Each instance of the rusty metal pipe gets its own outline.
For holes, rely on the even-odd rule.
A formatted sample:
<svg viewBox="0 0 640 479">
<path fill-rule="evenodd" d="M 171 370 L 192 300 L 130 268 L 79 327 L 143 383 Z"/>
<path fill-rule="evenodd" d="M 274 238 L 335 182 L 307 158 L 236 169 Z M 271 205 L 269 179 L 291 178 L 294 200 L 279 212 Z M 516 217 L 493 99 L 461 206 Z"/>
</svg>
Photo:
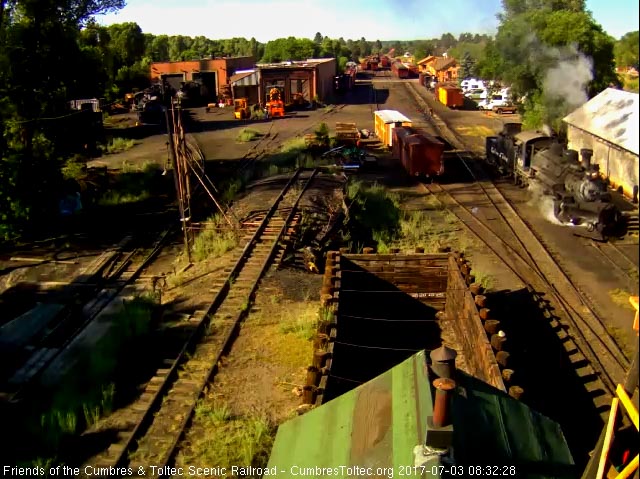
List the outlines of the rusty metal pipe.
<svg viewBox="0 0 640 479">
<path fill-rule="evenodd" d="M 447 378 L 439 378 L 433 381 L 433 385 L 436 389 L 433 413 L 433 423 L 435 427 L 445 427 L 451 424 L 450 415 L 451 401 L 451 397 L 456 384 L 454 380 Z"/>
</svg>

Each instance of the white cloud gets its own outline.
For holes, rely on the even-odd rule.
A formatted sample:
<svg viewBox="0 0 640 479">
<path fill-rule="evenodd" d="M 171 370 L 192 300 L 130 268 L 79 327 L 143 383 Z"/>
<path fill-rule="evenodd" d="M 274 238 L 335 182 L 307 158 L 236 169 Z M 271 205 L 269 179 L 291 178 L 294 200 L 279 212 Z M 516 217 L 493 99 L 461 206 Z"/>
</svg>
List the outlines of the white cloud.
<svg viewBox="0 0 640 479">
<path fill-rule="evenodd" d="M 201 1 L 192 6 L 183 0 L 180 7 L 177 2 L 169 0 L 130 0 L 128 5 L 118 13 L 97 17 L 98 22 L 104 24 L 127 22 L 137 22 L 145 33 L 196 36 L 201 35 L 214 39 L 238 37 L 254 38 L 263 42 L 287 36 L 312 38 L 317 31 L 332 38 L 358 39 L 364 37 L 368 40 L 403 40 L 438 37 L 449 31 L 455 35 L 465 31 L 484 33 L 492 32 L 497 24 L 493 17 L 500 0 L 487 0 L 481 9 L 475 7 L 477 0 L 448 0 L 447 9 L 432 8 L 419 2 L 360 0 L 240 0 L 217 0 Z"/>
</svg>

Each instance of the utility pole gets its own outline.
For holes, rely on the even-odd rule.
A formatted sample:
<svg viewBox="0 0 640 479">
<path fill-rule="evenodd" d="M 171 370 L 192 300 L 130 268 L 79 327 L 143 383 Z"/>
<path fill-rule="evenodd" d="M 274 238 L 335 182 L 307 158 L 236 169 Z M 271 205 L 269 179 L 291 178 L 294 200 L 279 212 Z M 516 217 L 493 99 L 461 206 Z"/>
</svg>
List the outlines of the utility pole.
<svg viewBox="0 0 640 479">
<path fill-rule="evenodd" d="M 189 264 L 192 264 L 190 250 L 189 233 L 185 216 L 184 200 L 182 191 L 181 178 L 182 173 L 179 168 L 178 162 L 176 157 L 176 153 L 174 137 L 174 127 L 172 119 L 170 117 L 168 108 L 165 105 L 164 110 L 167 128 L 167 132 L 169 139 L 169 146 L 173 171 L 174 183 L 178 200 L 179 212 L 181 220 L 184 239 L 185 252 L 186 252 Z"/>
</svg>

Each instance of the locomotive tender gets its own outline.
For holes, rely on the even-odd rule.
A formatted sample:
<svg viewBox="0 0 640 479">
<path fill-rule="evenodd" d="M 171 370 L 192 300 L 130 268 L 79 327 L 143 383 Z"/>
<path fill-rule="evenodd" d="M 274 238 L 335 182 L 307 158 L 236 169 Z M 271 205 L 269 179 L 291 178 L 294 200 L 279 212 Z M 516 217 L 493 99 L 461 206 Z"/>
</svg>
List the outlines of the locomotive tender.
<svg viewBox="0 0 640 479">
<path fill-rule="evenodd" d="M 597 232 L 602 239 L 606 232 L 617 225 L 621 218 L 621 213 L 611 201 L 611 197 L 606 184 L 599 172 L 599 166 L 591 161 L 593 150 L 581 149 L 582 162 L 577 151 L 565 148 L 554 134 L 537 131 L 522 131 L 520 123 L 507 123 L 497 136 L 486 137 L 486 157 L 488 162 L 497 167 L 501 173 L 512 176 L 515 184 L 526 186 L 553 200 L 553 215 L 561 222 L 565 224 L 586 226 L 589 232 Z"/>
</svg>

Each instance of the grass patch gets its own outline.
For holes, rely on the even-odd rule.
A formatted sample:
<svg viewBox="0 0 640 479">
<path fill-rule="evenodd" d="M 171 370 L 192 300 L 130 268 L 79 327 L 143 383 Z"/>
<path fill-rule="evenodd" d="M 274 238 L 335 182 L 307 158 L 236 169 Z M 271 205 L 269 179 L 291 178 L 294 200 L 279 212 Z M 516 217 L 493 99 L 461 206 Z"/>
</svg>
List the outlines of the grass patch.
<svg viewBox="0 0 640 479">
<path fill-rule="evenodd" d="M 262 467 L 266 466 L 275 435 L 275 428 L 265 416 L 259 414 L 236 416 L 232 415 L 230 406 L 226 403 L 202 402 L 196 408 L 196 417 L 203 426 L 203 433 L 199 440 L 192 442 L 188 453 L 183 458 L 183 463 L 211 467 L 224 467 L 228 468 L 232 465 Z"/>
<path fill-rule="evenodd" d="M 304 305 L 297 306 L 281 312 L 279 326 L 281 334 L 293 334 L 307 341 L 312 340 L 316 332 L 319 318 L 317 312 Z"/>
<path fill-rule="evenodd" d="M 134 203 L 146 200 L 152 197 L 148 191 L 143 191 L 138 194 L 123 193 L 117 192 L 110 192 L 106 194 L 99 200 L 98 204 L 101 206 L 111 206 Z"/>
<path fill-rule="evenodd" d="M 127 151 L 137 144 L 133 139 L 121 138 L 114 138 L 109 141 L 110 142 L 106 145 L 105 150 L 107 154 L 114 154 L 122 152 Z"/>
<path fill-rule="evenodd" d="M 472 268 L 472 274 L 475 278 L 475 282 L 481 285 L 484 290 L 490 290 L 493 288 L 495 279 L 492 275 L 483 272 Z"/>
<path fill-rule="evenodd" d="M 198 233 L 193 242 L 192 256 L 195 261 L 202 261 L 209 258 L 216 258 L 221 256 L 228 251 L 234 248 L 238 243 L 238 238 L 236 232 L 232 230 L 221 215 L 217 214 L 208 219 L 205 228 Z"/>
<path fill-rule="evenodd" d="M 627 309 L 634 310 L 633 306 L 629 303 L 629 298 L 633 295 L 627 291 L 620 289 L 616 289 L 609 291 L 609 295 L 611 299 L 615 304 L 619 306 Z"/>
<path fill-rule="evenodd" d="M 135 203 L 146 200 L 160 195 L 165 187 L 165 181 L 166 177 L 162 176 L 162 170 L 161 166 L 155 163 L 146 162 L 142 167 L 134 168 L 124 162 L 122 171 L 112 178 L 109 185 L 109 189 L 98 198 L 97 204 L 101 206 L 110 206 Z"/>
<path fill-rule="evenodd" d="M 249 142 L 254 140 L 264 135 L 258 131 L 250 128 L 243 128 L 238 134 L 236 138 L 236 142 Z"/>
<path fill-rule="evenodd" d="M 293 138 L 284 142 L 281 146 L 279 150 L 268 158 L 268 162 L 279 167 L 291 167 L 295 166 L 298 155 L 305 151 L 307 148 L 304 138 Z"/>
</svg>

